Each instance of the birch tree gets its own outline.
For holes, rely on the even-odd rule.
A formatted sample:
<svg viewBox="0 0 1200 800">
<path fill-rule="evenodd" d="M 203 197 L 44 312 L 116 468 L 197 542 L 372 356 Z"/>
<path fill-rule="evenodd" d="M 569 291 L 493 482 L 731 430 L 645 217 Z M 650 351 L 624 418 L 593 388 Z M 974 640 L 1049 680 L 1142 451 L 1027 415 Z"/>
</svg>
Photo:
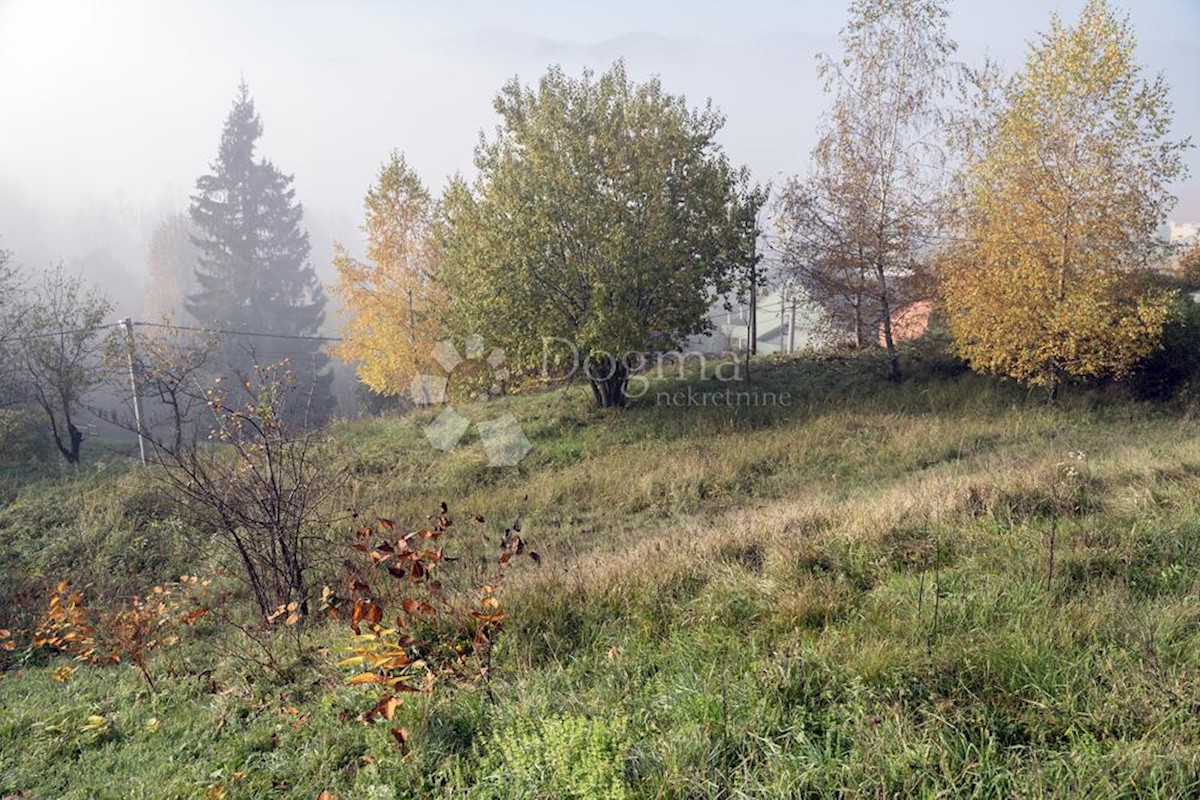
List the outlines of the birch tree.
<svg viewBox="0 0 1200 800">
<path fill-rule="evenodd" d="M 1000 89 L 998 102 L 989 102 L 981 143 L 966 165 L 963 234 L 941 273 L 941 290 L 957 350 L 975 369 L 1046 387 L 1052 401 L 1065 377 L 1123 376 L 1156 348 L 1170 312 L 1170 292 L 1156 286 L 1148 274 L 1163 252 L 1154 234 L 1174 201 L 1167 187 L 1185 173 L 1181 155 L 1189 142 L 1170 139 L 1172 112 L 1164 77 L 1146 78 L 1134 57 L 1136 40 L 1128 19 L 1115 14 L 1103 0 L 1089 0 L 1076 26 L 1068 27 L 1055 15 L 1047 32 L 1031 48 L 1023 68 Z"/>
<path fill-rule="evenodd" d="M 950 84 L 949 69 L 955 45 L 946 32 L 947 9 L 941 0 L 857 0 L 851 4 L 848 23 L 841 32 L 842 59 L 821 56 L 819 73 L 832 100 L 808 176 L 792 180 L 782 193 L 780 209 L 785 245 L 785 259 L 797 281 L 835 324 L 861 346 L 878 330 L 888 356 L 888 377 L 899 378 L 899 364 L 891 328 L 893 310 L 911 298 L 905 287 L 923 269 L 941 218 L 945 179 L 941 101 Z"/>
</svg>

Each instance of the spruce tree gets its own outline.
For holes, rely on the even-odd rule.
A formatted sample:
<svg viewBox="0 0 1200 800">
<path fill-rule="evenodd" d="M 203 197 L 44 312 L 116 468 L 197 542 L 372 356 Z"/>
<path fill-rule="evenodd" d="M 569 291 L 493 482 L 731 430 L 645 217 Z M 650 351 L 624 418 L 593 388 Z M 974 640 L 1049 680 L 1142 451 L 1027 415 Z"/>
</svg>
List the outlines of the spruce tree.
<svg viewBox="0 0 1200 800">
<path fill-rule="evenodd" d="M 292 175 L 285 174 L 266 158 L 255 159 L 255 147 L 263 129 L 246 84 L 242 82 L 222 133 L 218 156 L 209 173 L 198 178 L 189 213 L 198 234 L 192 238 L 199 250 L 196 272 L 197 291 L 186 299 L 185 307 L 191 316 L 206 326 L 274 335 L 270 337 L 227 336 L 225 351 L 232 369 L 246 375 L 256 360 L 262 365 L 288 358 L 302 396 L 313 398 L 306 405 L 309 422 L 323 421 L 332 409 L 331 380 L 320 342 L 293 338 L 317 335 L 324 318 L 325 294 L 308 259 L 310 248 L 307 233 L 302 226 L 303 206 L 296 201 Z"/>
</svg>

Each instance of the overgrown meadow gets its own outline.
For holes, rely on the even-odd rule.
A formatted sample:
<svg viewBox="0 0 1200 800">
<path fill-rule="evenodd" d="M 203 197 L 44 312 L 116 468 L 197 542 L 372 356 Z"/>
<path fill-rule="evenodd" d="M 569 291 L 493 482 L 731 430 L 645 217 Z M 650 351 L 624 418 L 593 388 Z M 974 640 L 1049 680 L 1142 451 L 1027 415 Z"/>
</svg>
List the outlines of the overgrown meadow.
<svg viewBox="0 0 1200 800">
<path fill-rule="evenodd" d="M 290 797 L 787 797 L 792 796 L 1183 797 L 1200 788 L 1200 630 L 1196 591 L 1200 554 L 1198 425 L 1187 402 L 1144 404 L 1112 390 L 1074 388 L 1054 407 L 1040 395 L 966 373 L 945 358 L 915 348 L 907 353 L 905 382 L 887 383 L 880 357 L 827 355 L 753 361 L 749 390 L 789 392 L 790 404 L 771 408 L 661 408 L 653 391 L 625 411 L 596 410 L 582 388 L 572 387 L 460 406 L 471 418 L 516 415 L 535 447 L 517 468 L 494 468 L 471 437 L 448 455 L 429 447 L 422 430 L 434 411 L 335 426 L 325 452 L 350 475 L 336 503 L 361 515 L 332 525 L 343 544 L 320 568 L 343 613 L 314 607 L 292 626 L 281 618 L 264 640 L 278 664 L 264 667 L 253 642 L 214 610 L 170 631 L 145 659 L 154 687 L 132 663 L 90 664 L 12 636 L 0 678 L 0 796 L 45 798 Z M 39 615 L 61 580 L 98 608 L 196 574 L 222 579 L 148 473 L 114 451 L 76 471 L 9 470 L 0 521 L 6 626 Z M 422 676 L 404 686 L 359 682 L 345 568 L 372 556 L 352 546 L 364 521 L 413 533 L 433 530 L 445 500 L 453 523 L 443 538 L 446 610 L 409 626 L 418 640 L 458 646 L 460 658 L 378 672 Z M 515 552 L 514 528 L 539 558 L 512 559 L 480 612 L 474 576 L 497 566 L 504 546 Z M 493 611 L 484 663 L 470 624 Z M 693 375 L 662 386 L 722 391 L 725 385 Z M 384 622 L 406 605 L 396 596 Z M 458 591 L 471 595 L 456 617 Z"/>
</svg>

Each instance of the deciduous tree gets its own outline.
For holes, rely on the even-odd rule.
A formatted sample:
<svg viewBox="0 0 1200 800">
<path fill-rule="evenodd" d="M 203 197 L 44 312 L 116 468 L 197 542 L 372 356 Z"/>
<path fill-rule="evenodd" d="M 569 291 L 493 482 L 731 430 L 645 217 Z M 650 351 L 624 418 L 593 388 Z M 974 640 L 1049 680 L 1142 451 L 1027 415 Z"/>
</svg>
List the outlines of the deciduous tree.
<svg viewBox="0 0 1200 800">
<path fill-rule="evenodd" d="M 81 279 L 68 275 L 60 265 L 47 270 L 33 290 L 32 301 L 25 313 L 21 347 L 21 358 L 29 395 L 46 416 L 56 447 L 69 464 L 79 463 L 83 433 L 75 421 L 84 395 L 100 380 L 99 358 L 100 334 L 110 309 L 109 301 L 95 289 L 86 286 Z"/>
<path fill-rule="evenodd" d="M 192 240 L 194 232 L 188 216 L 181 213 L 174 213 L 163 218 L 155 228 L 151 236 L 147 261 L 148 271 L 141 312 L 145 318 L 156 319 L 167 317 L 178 320 L 183 314 L 186 297 L 194 291 L 194 278 L 199 252 Z"/>
<path fill-rule="evenodd" d="M 358 375 L 374 392 L 397 395 L 409 389 L 423 362 L 428 361 L 440 333 L 433 311 L 442 303 L 434 275 L 438 249 L 433 234 L 434 200 L 401 153 L 393 153 L 365 197 L 366 218 L 362 229 L 367 237 L 366 263 L 353 258 L 340 244 L 336 246 L 335 265 L 339 278 L 335 291 L 350 313 L 338 352 L 345 360 L 358 362 Z"/>
<path fill-rule="evenodd" d="M 531 89 L 513 80 L 496 96 L 495 107 L 502 120 L 494 138 L 482 142 L 476 153 L 477 178 L 472 185 L 459 178 L 447 188 L 441 222 L 443 253 L 438 276 L 452 302 L 446 317 L 452 329 L 463 334 L 477 332 L 506 351 L 510 367 L 532 371 L 548 361 L 582 366 L 599 406 L 623 406 L 633 353 L 669 349 L 712 326 L 707 313 L 714 301 L 735 288 L 754 257 L 754 238 L 741 223 L 748 200 L 745 171 L 734 169 L 714 139 L 724 120 L 711 105 L 693 110 L 683 98 L 667 94 L 657 79 L 635 84 L 619 62 L 599 77 L 587 71 L 573 79 L 555 66 Z M 551 355 L 545 358 L 545 342 L 556 342 Z"/>
<path fill-rule="evenodd" d="M 25 398 L 21 378 L 20 338 L 24 325 L 23 314 L 27 299 L 22 289 L 23 280 L 9 251 L 0 250 L 0 409 L 22 402 Z"/>
<path fill-rule="evenodd" d="M 914 298 L 909 285 L 919 286 L 931 240 L 940 223 L 944 197 L 943 122 L 939 103 L 949 85 L 949 60 L 956 47 L 946 32 L 947 11 L 943 0 L 856 0 L 850 6 L 849 21 L 840 34 L 844 53 L 839 61 L 824 55 L 819 72 L 834 100 L 813 155 L 813 170 L 807 178 L 793 180 L 781 194 L 781 221 L 785 238 L 785 260 L 798 282 L 827 315 L 834 328 L 849 334 L 859 346 L 874 339 L 877 325 L 889 357 L 889 376 L 899 377 L 899 364 L 891 329 L 892 314 L 899 305 Z"/>
<path fill-rule="evenodd" d="M 1185 171 L 1180 155 L 1188 143 L 1169 139 L 1172 113 L 1164 78 L 1145 79 L 1135 56 L 1135 36 L 1128 20 L 1113 13 L 1104 0 L 1089 0 L 1076 26 L 1068 27 L 1054 16 L 1050 28 L 1030 50 L 1024 67 L 1003 86 L 981 130 L 987 132 L 966 166 L 963 243 L 955 249 L 941 273 L 941 290 L 958 352 L 976 369 L 1047 387 L 1052 400 L 1064 376 L 1123 375 L 1155 348 L 1169 313 L 1169 294 L 1146 280 L 1146 268 L 1159 257 L 1155 234 L 1173 200 L 1166 188 Z"/>
<path fill-rule="evenodd" d="M 1200 288 L 1200 241 L 1183 250 L 1178 262 L 1177 271 L 1179 276 L 1189 287 Z"/>
</svg>

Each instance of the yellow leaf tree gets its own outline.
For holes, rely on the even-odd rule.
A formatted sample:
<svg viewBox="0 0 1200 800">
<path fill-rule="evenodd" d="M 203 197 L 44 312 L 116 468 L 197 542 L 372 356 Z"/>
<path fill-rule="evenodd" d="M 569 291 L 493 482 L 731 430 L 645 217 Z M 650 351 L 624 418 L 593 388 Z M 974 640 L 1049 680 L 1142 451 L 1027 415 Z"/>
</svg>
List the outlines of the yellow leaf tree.
<svg viewBox="0 0 1200 800">
<path fill-rule="evenodd" d="M 1052 400 L 1065 377 L 1122 376 L 1157 346 L 1170 309 L 1170 293 L 1154 287 L 1147 275 L 1159 252 L 1154 234 L 1174 200 L 1167 187 L 1185 172 L 1181 157 L 1189 142 L 1168 140 L 1172 111 L 1163 77 L 1145 80 L 1134 58 L 1135 37 L 1127 19 L 1115 15 L 1104 0 L 1089 0 L 1076 26 L 1068 28 L 1055 16 L 1047 33 L 1032 46 L 1023 69 L 994 91 L 980 94 L 978 136 L 968 150 L 962 184 L 964 197 L 961 241 L 942 265 L 940 286 L 956 349 L 976 369 L 1047 387 Z"/>
<path fill-rule="evenodd" d="M 395 395 L 408 391 L 439 336 L 433 312 L 439 303 L 439 294 L 432 277 L 438 254 L 432 228 L 434 202 L 414 170 L 406 162 L 402 154 L 392 152 L 366 196 L 363 231 L 367 236 L 366 263 L 353 258 L 340 243 L 335 246 L 334 265 L 339 276 L 335 292 L 350 314 L 337 353 L 346 360 L 358 362 L 358 374 L 362 381 L 378 393 Z"/>
<path fill-rule="evenodd" d="M 1179 277 L 1189 289 L 1194 289 L 1200 287 L 1200 241 L 1184 250 L 1179 259 L 1176 272 Z"/>
</svg>

